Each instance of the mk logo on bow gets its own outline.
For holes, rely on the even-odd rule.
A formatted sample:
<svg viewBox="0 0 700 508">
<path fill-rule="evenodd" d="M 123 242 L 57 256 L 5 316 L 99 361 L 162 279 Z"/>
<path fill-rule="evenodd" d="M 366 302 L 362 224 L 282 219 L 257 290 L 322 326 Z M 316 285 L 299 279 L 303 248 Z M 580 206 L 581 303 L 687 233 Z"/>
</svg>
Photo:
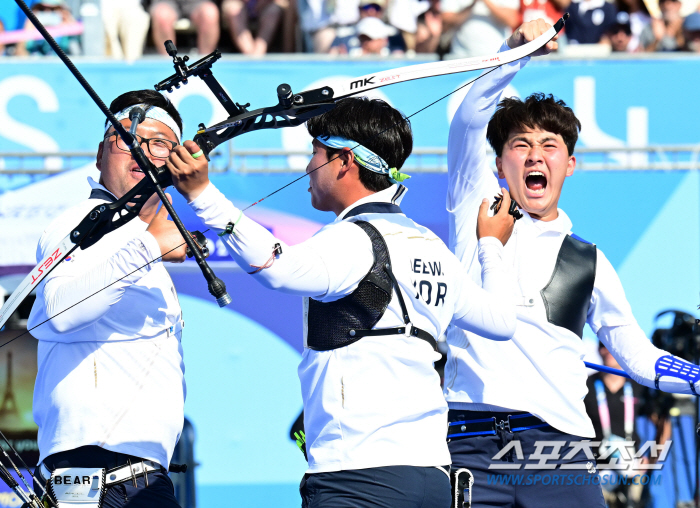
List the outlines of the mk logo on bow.
<svg viewBox="0 0 700 508">
<path fill-rule="evenodd" d="M 374 84 L 373 80 L 375 76 L 370 76 L 372 77 L 368 78 L 361 79 L 351 82 L 350 87 L 351 90 L 356 88 L 360 88 L 368 85 L 369 84 Z"/>
</svg>

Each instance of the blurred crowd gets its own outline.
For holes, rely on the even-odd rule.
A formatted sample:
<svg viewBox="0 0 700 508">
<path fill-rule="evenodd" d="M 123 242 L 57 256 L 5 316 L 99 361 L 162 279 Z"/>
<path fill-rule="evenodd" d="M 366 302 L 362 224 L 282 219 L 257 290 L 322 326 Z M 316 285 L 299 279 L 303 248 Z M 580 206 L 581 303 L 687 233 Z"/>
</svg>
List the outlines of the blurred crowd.
<svg viewBox="0 0 700 508">
<path fill-rule="evenodd" d="M 256 56 L 272 53 L 311 53 L 354 56 L 371 55 L 412 56 L 419 53 L 437 54 L 441 57 L 469 57 L 493 53 L 507 36 L 524 21 L 543 18 L 553 23 L 567 11 L 571 16 L 560 39 L 563 53 L 599 56 L 612 52 L 652 52 L 685 51 L 700 53 L 700 0 L 29 0 L 29 6 L 68 54 L 105 56 L 132 61 L 145 54 L 165 54 L 164 41 L 173 40 L 191 53 L 207 54 L 218 48 L 225 52 Z M 12 0 L 0 0 L 0 55 L 13 56 L 43 55 L 52 52 Z"/>
</svg>

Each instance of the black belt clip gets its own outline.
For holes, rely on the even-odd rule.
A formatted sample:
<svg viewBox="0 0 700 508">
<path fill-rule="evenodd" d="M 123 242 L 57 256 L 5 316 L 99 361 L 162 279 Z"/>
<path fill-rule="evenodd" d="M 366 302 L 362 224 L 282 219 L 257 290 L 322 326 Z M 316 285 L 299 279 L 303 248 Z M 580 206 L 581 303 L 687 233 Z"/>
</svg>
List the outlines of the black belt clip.
<svg viewBox="0 0 700 508">
<path fill-rule="evenodd" d="M 494 424 L 495 430 L 500 442 L 499 445 L 500 449 L 504 448 L 512 441 L 518 439 L 515 433 L 511 430 L 510 414 L 506 418 L 499 421 L 494 416 Z M 500 459 L 503 461 L 510 462 L 514 462 L 513 448 L 511 448 L 507 454 Z"/>
<path fill-rule="evenodd" d="M 510 419 L 510 414 L 506 419 L 499 422 L 496 421 L 496 417 L 493 418 L 494 422 L 494 426 L 496 430 L 511 432 Z"/>
</svg>

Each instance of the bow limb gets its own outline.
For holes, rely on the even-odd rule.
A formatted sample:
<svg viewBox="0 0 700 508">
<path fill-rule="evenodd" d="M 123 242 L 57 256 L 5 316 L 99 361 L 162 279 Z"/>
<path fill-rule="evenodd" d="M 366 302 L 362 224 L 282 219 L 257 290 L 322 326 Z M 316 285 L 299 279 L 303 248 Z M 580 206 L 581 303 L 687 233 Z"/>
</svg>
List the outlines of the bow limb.
<svg viewBox="0 0 700 508">
<path fill-rule="evenodd" d="M 484 56 L 459 59 L 413 65 L 389 70 L 354 78 L 347 78 L 335 81 L 328 86 L 334 91 L 332 99 L 336 100 L 361 93 L 388 85 L 430 77 L 480 70 L 503 65 L 531 55 L 551 41 L 563 27 L 569 14 L 565 14 L 547 31 L 532 41 L 521 46 L 502 53 Z"/>
<path fill-rule="evenodd" d="M 569 14 L 565 14 L 554 26 L 531 42 L 506 52 L 485 56 L 413 65 L 358 77 L 333 80 L 328 86 L 295 94 L 287 84 L 280 85 L 277 90 L 279 103 L 275 106 L 249 111 L 242 105 L 240 111 L 223 121 L 208 127 L 201 124 L 194 140 L 202 149 L 206 157 L 217 146 L 240 135 L 257 130 L 298 126 L 311 118 L 322 114 L 333 108 L 338 100 L 388 85 L 430 77 L 498 67 L 531 55 L 551 41 L 563 27 Z M 217 58 L 216 52 L 188 67 L 173 51 L 175 66 L 179 72 L 156 85 L 157 90 L 168 90 L 185 83 L 188 76 L 198 76 L 203 79 L 224 107 L 230 106 L 231 100 L 226 93 L 217 92 L 223 89 L 211 75 L 210 68 Z"/>
<path fill-rule="evenodd" d="M 120 199 L 112 203 L 99 204 L 92 209 L 76 227 L 51 250 L 48 255 L 38 263 L 22 281 L 0 309 L 0 328 L 2 328 L 14 312 L 24 300 L 62 261 L 79 247 L 85 249 L 97 242 L 106 234 L 122 226 L 137 217 L 142 207 L 152 195 L 154 191 L 147 180 L 143 179 Z"/>
</svg>

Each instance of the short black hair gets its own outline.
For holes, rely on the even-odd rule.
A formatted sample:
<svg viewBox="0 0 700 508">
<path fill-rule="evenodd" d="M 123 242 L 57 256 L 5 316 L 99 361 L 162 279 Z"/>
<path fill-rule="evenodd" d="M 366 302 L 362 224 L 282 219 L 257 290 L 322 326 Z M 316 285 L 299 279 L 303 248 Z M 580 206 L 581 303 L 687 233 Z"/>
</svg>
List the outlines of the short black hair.
<svg viewBox="0 0 700 508">
<path fill-rule="evenodd" d="M 513 130 L 533 129 L 537 128 L 561 135 L 567 147 L 569 156 L 573 154 L 581 126 L 580 122 L 572 110 L 561 100 L 556 99 L 552 94 L 534 93 L 522 101 L 518 98 L 506 98 L 499 103 L 497 109 L 488 124 L 486 138 L 498 157 L 501 157 L 504 145 Z"/>
<path fill-rule="evenodd" d="M 339 101 L 334 109 L 307 121 L 307 128 L 310 135 L 315 138 L 321 136 L 337 136 L 352 140 L 364 146 L 378 155 L 392 168 L 400 169 L 412 151 L 413 143 L 410 121 L 400 112 L 381 99 L 370 99 L 366 97 L 351 97 Z M 388 188 L 392 185 L 387 175 L 379 174 L 360 166 L 359 176 L 361 183 L 370 191 L 377 192 Z M 329 158 L 336 155 L 341 151 L 328 148 Z"/>
<path fill-rule="evenodd" d="M 109 108 L 112 113 L 116 114 L 124 109 L 134 105 L 143 104 L 162 108 L 171 116 L 182 133 L 182 120 L 180 114 L 170 100 L 162 94 L 154 90 L 144 89 L 124 93 L 112 101 Z M 107 126 L 108 119 L 105 123 Z"/>
</svg>

